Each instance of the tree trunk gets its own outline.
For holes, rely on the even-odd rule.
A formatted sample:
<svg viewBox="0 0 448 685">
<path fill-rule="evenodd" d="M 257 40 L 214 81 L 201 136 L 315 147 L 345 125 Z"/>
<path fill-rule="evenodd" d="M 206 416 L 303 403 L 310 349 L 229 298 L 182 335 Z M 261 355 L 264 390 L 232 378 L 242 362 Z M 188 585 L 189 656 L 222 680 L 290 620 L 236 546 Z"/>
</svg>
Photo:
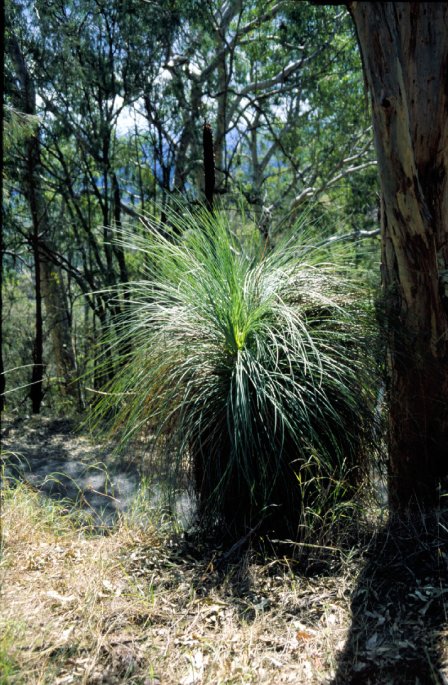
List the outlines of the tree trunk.
<svg viewBox="0 0 448 685">
<path fill-rule="evenodd" d="M 43 373 L 44 369 L 43 358 L 43 329 L 42 306 L 41 280 L 39 250 L 39 235 L 33 219 L 33 234 L 31 238 L 34 261 L 35 289 L 35 335 L 33 347 L 33 364 L 31 378 L 30 392 L 29 397 L 31 401 L 32 409 L 32 414 L 40 414 L 43 397 Z"/>
<path fill-rule="evenodd" d="M 1 422 L 1 414 L 4 409 L 4 402 L 5 382 L 3 356 L 3 278 L 4 274 L 3 269 L 4 237 L 3 204 L 3 169 L 0 172 L 0 424 Z M 3 44 L 0 48 L 0 160 L 3 160 L 3 153 L 4 147 L 3 143 L 4 125 L 4 66 L 5 62 L 4 39 Z M 2 27 L 3 40 L 5 32 L 4 28 L 5 24 L 5 17 L 4 4 L 2 3 L 0 7 L 0 23 Z M 0 458 L 1 456 L 1 436 L 0 438 Z"/>
<path fill-rule="evenodd" d="M 222 191 L 226 184 L 225 166 L 226 166 L 225 154 L 226 146 L 225 141 L 227 126 L 227 110 L 228 88 L 228 81 L 225 57 L 224 56 L 217 68 L 218 84 L 217 109 L 216 120 L 216 132 L 214 146 L 216 173 L 216 186 Z"/>
<path fill-rule="evenodd" d="M 65 393 L 79 399 L 78 387 L 73 383 L 76 373 L 75 359 L 71 337 L 71 328 L 63 282 L 59 269 L 50 263 L 45 248 L 50 233 L 46 202 L 40 182 L 41 154 L 38 127 L 26 143 L 26 156 L 23 181 L 24 185 L 24 194 L 29 204 L 33 228 L 31 239 L 35 271 L 36 325 L 33 355 L 32 383 L 30 391 L 33 413 L 39 413 L 43 395 L 43 336 L 42 301 L 44 301 L 52 338 L 54 359 L 58 375 L 63 378 L 63 386 Z M 34 116 L 36 113 L 36 95 L 33 82 L 20 47 L 15 37 L 11 36 L 9 43 L 10 50 L 20 85 L 20 105 L 23 112 Z"/>
<path fill-rule="evenodd" d="M 177 147 L 174 180 L 174 189 L 180 192 L 184 191 L 186 182 L 190 169 L 194 170 L 197 181 L 197 190 L 201 190 L 202 172 L 201 163 L 197 164 L 201 157 L 198 142 L 198 129 L 200 125 L 200 121 L 202 98 L 202 91 L 199 83 L 193 81 L 190 93 L 188 113 L 184 118 L 183 127 Z M 188 162 L 188 151 L 191 150 L 190 159 Z"/>
<path fill-rule="evenodd" d="M 45 304 L 46 318 L 46 327 L 50 333 L 57 375 L 59 379 L 61 393 L 66 397 L 76 398 L 79 405 L 80 401 L 78 384 L 76 380 L 76 364 L 71 335 L 71 322 L 68 307 L 67 297 L 63 279 L 61 269 L 50 262 L 40 250 L 40 269 L 42 297 Z"/>
<path fill-rule="evenodd" d="M 448 89 L 448 3 L 416 2 L 351 2 L 347 5 L 356 25 L 367 82 L 371 97 L 375 140 L 383 198 L 382 242 L 382 266 L 387 334 L 390 415 L 389 428 L 390 474 L 389 492 L 391 506 L 396 509 L 406 508 L 415 497 L 424 505 L 435 505 L 448 476 Z"/>
<path fill-rule="evenodd" d="M 215 182 L 215 162 L 212 127 L 206 122 L 203 127 L 203 152 L 204 174 L 204 186 L 205 202 L 207 209 L 213 213 Z"/>
<path fill-rule="evenodd" d="M 5 377 L 4 373 L 3 352 L 3 255 L 4 251 L 3 230 L 3 210 L 0 208 L 0 415 L 4 408 Z M 2 181 L 0 178 L 0 195 L 2 192 Z M 2 153 L 2 147 L 0 142 L 0 156 Z M 2 138 L 2 131 L 0 131 L 0 138 Z"/>
<path fill-rule="evenodd" d="M 113 206 L 114 224 L 117 230 L 120 231 L 122 227 L 121 214 L 121 193 L 117 177 L 114 172 L 112 175 Z M 125 285 L 128 283 L 129 279 L 124 250 L 121 244 L 116 240 L 113 244 L 113 251 L 119 266 L 120 280 L 121 285 Z M 125 299 L 127 297 L 125 292 Z"/>
</svg>

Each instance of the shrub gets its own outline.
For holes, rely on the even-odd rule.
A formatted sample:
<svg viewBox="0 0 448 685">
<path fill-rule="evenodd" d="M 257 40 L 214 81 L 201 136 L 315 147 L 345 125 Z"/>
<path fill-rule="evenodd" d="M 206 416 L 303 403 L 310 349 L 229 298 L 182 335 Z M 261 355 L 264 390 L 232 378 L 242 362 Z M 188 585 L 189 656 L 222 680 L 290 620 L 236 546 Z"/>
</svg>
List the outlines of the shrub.
<svg viewBox="0 0 448 685">
<path fill-rule="evenodd" d="M 364 288 L 350 277 L 350 270 L 339 263 L 325 261 L 325 253 L 303 237 L 304 229 L 269 250 L 253 241 L 239 239 L 223 213 L 177 211 L 170 218 L 171 231 L 160 233 L 156 221 L 146 218 L 144 234 L 122 233 L 119 239 L 129 248 L 143 251 L 146 257 L 145 276 L 117 295 L 125 311 L 115 325 L 118 336 L 110 345 L 116 356 L 118 350 L 129 349 L 95 411 L 98 419 L 114 414 L 113 425 L 125 441 L 150 423 L 158 426 L 158 435 L 166 437 L 165 454 L 176 475 L 187 465 L 197 497 L 200 523 L 238 534 L 256 526 L 269 533 L 296 535 L 308 509 L 320 514 L 353 497 L 365 474 L 369 456 L 374 392 L 374 363 L 371 352 L 372 314 Z"/>
</svg>

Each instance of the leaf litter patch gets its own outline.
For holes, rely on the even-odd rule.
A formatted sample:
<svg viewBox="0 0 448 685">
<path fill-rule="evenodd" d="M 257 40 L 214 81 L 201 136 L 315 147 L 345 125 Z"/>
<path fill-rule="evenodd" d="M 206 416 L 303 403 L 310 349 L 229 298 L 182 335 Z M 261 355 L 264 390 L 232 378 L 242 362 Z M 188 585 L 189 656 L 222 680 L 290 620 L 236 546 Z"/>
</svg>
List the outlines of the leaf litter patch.
<svg viewBox="0 0 448 685">
<path fill-rule="evenodd" d="M 374 537 L 341 554 L 337 564 L 325 562 L 317 575 L 292 559 L 286 546 L 284 555 L 259 557 L 247 550 L 231 563 L 219 564 L 229 550 L 177 535 L 165 520 L 154 518 L 143 527 L 135 516 L 122 515 L 104 536 L 81 524 L 63 506 L 51 505 L 32 487 L 21 485 L 3 492 L 2 526 L 4 547 L 1 561 L 2 609 L 0 616 L 0 667 L 8 668 L 8 683 L 141 683 L 145 685 L 261 683 L 403 684 L 448 683 L 447 615 L 448 611 L 448 518 L 442 511 L 431 517 L 418 514 L 405 520 L 377 524 Z"/>
</svg>

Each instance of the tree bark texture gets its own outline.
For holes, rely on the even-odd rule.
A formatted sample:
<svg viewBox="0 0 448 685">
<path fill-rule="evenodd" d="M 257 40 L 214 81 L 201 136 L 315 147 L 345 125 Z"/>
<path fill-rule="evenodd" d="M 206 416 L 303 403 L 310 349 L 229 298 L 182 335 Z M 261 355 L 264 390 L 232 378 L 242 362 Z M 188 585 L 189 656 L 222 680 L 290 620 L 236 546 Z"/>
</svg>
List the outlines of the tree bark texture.
<svg viewBox="0 0 448 685">
<path fill-rule="evenodd" d="M 34 223 L 32 239 L 31 238 L 34 262 L 35 290 L 35 334 L 33 346 L 33 364 L 31 378 L 30 392 L 29 397 L 31 401 L 32 409 L 32 414 L 40 414 L 43 397 L 43 377 L 44 373 L 43 354 L 43 334 L 42 301 L 39 250 L 39 242 L 35 224 Z"/>
<path fill-rule="evenodd" d="M 423 504 L 432 505 L 437 502 L 441 487 L 447 486 L 448 466 L 448 68 L 448 2 L 349 2 L 348 7 L 356 26 L 368 88 L 371 96 L 374 132 L 383 199 L 382 242 L 382 268 L 387 336 L 390 416 L 389 420 L 390 502 L 394 509 L 404 509 L 416 498 Z"/>
<path fill-rule="evenodd" d="M 55 365 L 62 395 L 76 399 L 80 403 L 78 384 L 76 380 L 77 374 L 75 357 L 73 349 L 71 333 L 71 323 L 68 306 L 67 295 L 61 269 L 49 261 L 43 249 L 43 245 L 40 245 L 40 278 L 42 298 L 45 304 L 46 318 L 46 328 L 50 332 Z"/>
</svg>

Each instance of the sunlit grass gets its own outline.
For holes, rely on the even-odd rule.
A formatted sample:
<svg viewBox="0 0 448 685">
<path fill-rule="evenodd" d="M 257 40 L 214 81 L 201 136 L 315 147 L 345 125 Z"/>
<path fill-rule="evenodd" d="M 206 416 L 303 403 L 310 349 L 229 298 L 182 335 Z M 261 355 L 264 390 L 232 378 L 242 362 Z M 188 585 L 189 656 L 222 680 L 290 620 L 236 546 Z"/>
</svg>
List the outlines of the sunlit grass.
<svg viewBox="0 0 448 685">
<path fill-rule="evenodd" d="M 291 621 L 291 613 L 300 607 L 312 586 L 304 579 L 297 583 L 287 563 L 272 561 L 263 565 L 239 565 L 219 574 L 212 569 L 207 551 L 198 561 L 192 558 L 168 523 L 163 523 L 154 509 L 152 519 L 146 517 L 144 529 L 139 523 L 138 511 L 147 516 L 147 499 L 144 492 L 138 495 L 129 515 L 125 514 L 105 536 L 85 529 L 81 517 L 79 526 L 73 509 L 70 526 L 63 507 L 50 502 L 23 483 L 5 484 L 2 518 L 4 551 L 0 564 L 2 603 L 0 614 L 0 683 L 36 685 L 113 682 L 128 683 L 160 682 L 175 683 L 269 683 L 275 681 L 280 660 L 290 676 L 301 682 L 319 683 L 319 669 L 326 668 L 331 650 L 344 633 L 349 614 L 347 597 L 341 604 L 339 625 L 327 624 L 332 632 L 321 640 L 320 626 L 311 627 L 312 615 L 301 610 L 296 621 Z M 322 606 L 322 595 L 344 585 L 339 578 L 321 582 L 315 606 Z M 303 647 L 298 650 L 297 631 L 303 636 Z M 318 666 L 311 661 L 318 648 L 320 656 Z M 276 564 L 275 580 L 270 564 Z M 250 578 L 250 590 L 244 576 Z"/>
</svg>

